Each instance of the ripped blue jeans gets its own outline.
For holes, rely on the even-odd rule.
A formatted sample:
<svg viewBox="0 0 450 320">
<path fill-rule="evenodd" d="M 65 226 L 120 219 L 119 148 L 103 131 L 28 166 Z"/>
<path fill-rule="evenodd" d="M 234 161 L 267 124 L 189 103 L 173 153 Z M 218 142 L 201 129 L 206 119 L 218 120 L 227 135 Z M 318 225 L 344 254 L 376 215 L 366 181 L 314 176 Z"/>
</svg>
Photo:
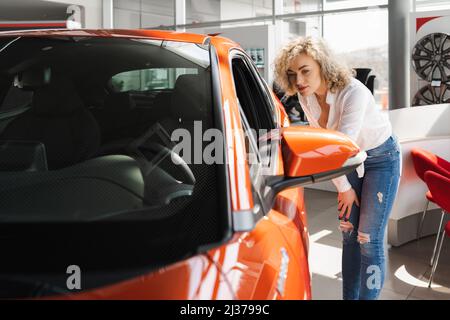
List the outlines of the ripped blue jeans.
<svg viewBox="0 0 450 320">
<path fill-rule="evenodd" d="M 360 179 L 355 171 L 346 176 L 358 196 L 360 207 L 353 205 L 349 221 L 353 225 L 353 229 L 343 233 L 342 274 L 343 280 L 343 300 L 374 300 L 378 298 L 384 283 L 385 273 L 385 257 L 384 238 L 388 220 L 398 188 L 400 173 L 400 147 L 395 136 L 392 136 L 381 145 L 367 152 L 367 158 L 364 164 L 366 174 Z"/>
</svg>

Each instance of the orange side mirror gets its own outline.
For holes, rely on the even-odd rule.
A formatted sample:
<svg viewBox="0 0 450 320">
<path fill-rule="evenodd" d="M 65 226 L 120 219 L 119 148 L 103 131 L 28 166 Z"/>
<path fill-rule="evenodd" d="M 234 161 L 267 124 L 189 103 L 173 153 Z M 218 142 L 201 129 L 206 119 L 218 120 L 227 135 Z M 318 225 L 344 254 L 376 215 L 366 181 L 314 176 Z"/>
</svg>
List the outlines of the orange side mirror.
<svg viewBox="0 0 450 320">
<path fill-rule="evenodd" d="M 358 146 L 349 138 L 341 133 L 334 131 L 303 126 L 282 128 L 283 148 L 283 156 L 285 164 L 285 176 L 292 177 L 296 177 L 310 175 L 340 169 L 345 162 L 350 158 L 358 154 L 360 150 Z"/>
<path fill-rule="evenodd" d="M 272 187 L 276 194 L 285 189 L 314 183 L 327 180 L 349 173 L 365 161 L 366 155 L 350 138 L 343 134 L 335 131 L 315 128 L 304 126 L 292 126 L 281 129 L 284 167 L 285 171 L 284 177 L 280 180 L 273 180 Z"/>
</svg>

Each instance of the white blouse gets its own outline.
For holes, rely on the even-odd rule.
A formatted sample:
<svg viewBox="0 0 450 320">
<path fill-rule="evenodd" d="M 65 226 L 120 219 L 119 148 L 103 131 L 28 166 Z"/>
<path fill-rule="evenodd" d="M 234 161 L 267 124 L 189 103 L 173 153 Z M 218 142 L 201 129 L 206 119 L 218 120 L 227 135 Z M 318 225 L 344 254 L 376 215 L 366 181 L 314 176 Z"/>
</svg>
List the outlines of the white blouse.
<svg viewBox="0 0 450 320">
<path fill-rule="evenodd" d="M 377 147 L 387 140 L 392 135 L 392 128 L 387 114 L 383 113 L 380 108 L 376 106 L 374 98 L 372 94 L 366 86 L 356 79 L 352 78 L 350 83 L 343 89 L 334 93 L 328 92 L 326 98 L 326 102 L 330 107 L 327 128 L 344 133 L 357 143 L 361 150 L 366 151 Z M 299 101 L 311 126 L 314 127 L 320 127 L 318 122 L 321 112 L 321 108 L 314 93 L 306 98 L 298 94 Z M 350 189 L 351 185 L 345 175 L 332 180 L 339 192 L 344 192 Z M 359 178 L 364 175 L 364 168 L 362 164 L 357 170 Z"/>
</svg>

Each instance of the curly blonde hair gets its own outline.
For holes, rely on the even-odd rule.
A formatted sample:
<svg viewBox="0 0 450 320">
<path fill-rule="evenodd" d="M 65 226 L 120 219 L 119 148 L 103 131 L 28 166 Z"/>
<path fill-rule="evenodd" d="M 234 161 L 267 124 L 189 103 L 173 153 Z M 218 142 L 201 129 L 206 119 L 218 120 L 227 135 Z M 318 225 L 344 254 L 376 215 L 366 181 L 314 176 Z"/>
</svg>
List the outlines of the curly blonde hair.
<svg viewBox="0 0 450 320">
<path fill-rule="evenodd" d="M 281 49 L 274 62 L 275 83 L 288 95 L 293 95 L 297 93 L 295 86 L 290 83 L 288 79 L 287 72 L 292 60 L 300 54 L 305 53 L 316 61 L 320 66 L 322 77 L 327 82 L 328 88 L 333 93 L 345 87 L 349 83 L 351 78 L 353 75 L 353 71 L 345 65 L 337 61 L 331 51 L 323 40 L 319 38 L 315 38 L 309 36 L 298 38 L 288 43 Z"/>
</svg>

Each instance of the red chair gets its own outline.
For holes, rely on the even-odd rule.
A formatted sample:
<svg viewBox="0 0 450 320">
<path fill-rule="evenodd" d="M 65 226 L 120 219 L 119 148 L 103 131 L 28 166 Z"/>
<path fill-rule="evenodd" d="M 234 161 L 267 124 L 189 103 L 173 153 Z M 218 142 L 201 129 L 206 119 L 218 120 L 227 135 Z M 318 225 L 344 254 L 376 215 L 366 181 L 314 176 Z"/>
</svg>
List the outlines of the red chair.
<svg viewBox="0 0 450 320">
<path fill-rule="evenodd" d="M 426 171 L 431 171 L 436 172 L 450 179 L 450 163 L 436 155 L 428 151 L 418 148 L 414 148 L 411 152 L 413 162 L 416 173 L 421 180 L 425 181 L 424 176 Z M 420 222 L 418 226 L 417 234 L 417 238 L 420 237 L 425 217 L 430 201 L 435 203 L 431 193 L 427 191 L 426 196 L 427 201 Z M 432 257 L 429 265 L 433 265 L 433 262 L 435 255 L 438 243 L 438 236 L 437 236 Z M 442 214 L 438 231 L 438 235 L 442 227 L 442 223 L 444 215 Z"/>
<path fill-rule="evenodd" d="M 443 215 L 445 212 L 450 213 L 450 178 L 444 176 L 432 171 L 427 171 L 424 177 L 427 185 L 432 195 L 434 202 L 442 208 Z M 446 235 L 450 237 L 450 221 L 449 221 L 442 232 L 438 231 L 437 240 L 440 234 L 440 242 L 436 257 L 433 263 L 429 282 L 428 287 L 430 287 L 432 282 L 433 277 L 436 270 L 442 248 L 443 240 Z"/>
</svg>

